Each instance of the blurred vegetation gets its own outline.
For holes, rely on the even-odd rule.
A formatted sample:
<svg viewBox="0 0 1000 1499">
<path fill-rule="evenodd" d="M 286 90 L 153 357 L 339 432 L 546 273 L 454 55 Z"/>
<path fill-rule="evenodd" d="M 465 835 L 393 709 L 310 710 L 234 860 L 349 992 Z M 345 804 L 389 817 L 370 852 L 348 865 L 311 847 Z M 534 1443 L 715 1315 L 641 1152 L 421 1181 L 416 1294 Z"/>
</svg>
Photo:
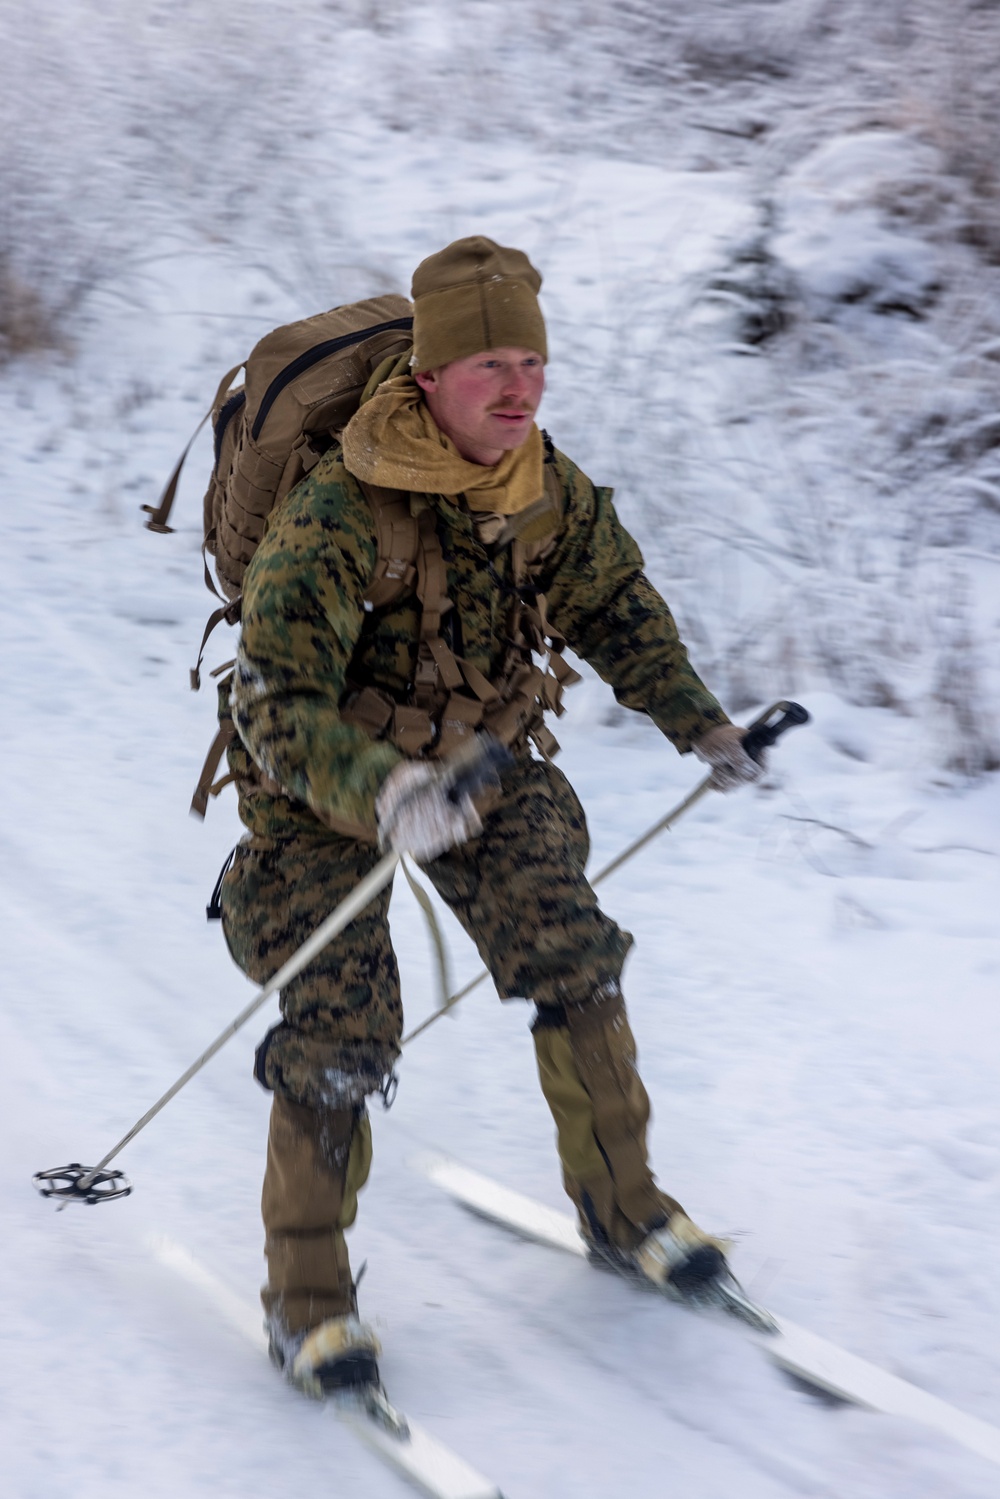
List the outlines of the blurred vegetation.
<svg viewBox="0 0 1000 1499">
<path fill-rule="evenodd" d="M 991 0 L 854 0 L 533 0 L 246 0 L 234 10 L 202 0 L 0 0 L 0 362 L 71 345 L 96 291 L 141 302 L 144 264 L 183 245 L 259 266 L 315 307 L 386 288 L 391 278 L 366 248 L 346 241 L 338 224 L 338 162 L 357 140 L 380 136 L 387 160 L 404 135 L 446 154 L 452 141 L 495 143 L 562 160 L 615 157 L 675 170 L 736 173 L 757 206 L 758 225 L 709 275 L 682 285 L 609 278 L 605 301 L 615 337 L 611 362 L 565 309 L 558 337 L 578 376 L 569 395 L 552 386 L 560 443 L 618 481 L 623 505 L 705 668 L 734 709 L 823 680 L 849 699 L 928 716 L 938 764 L 969 774 L 1000 764 L 993 713 L 997 624 L 984 610 L 977 561 L 1000 561 L 1000 420 L 995 394 L 1000 344 L 1000 5 Z M 920 239 L 941 261 L 933 290 L 817 311 L 781 254 L 783 195 L 792 173 L 824 143 L 865 131 L 895 132 L 925 154 L 863 204 L 891 230 Z M 552 235 L 590 234 L 552 204 Z"/>
</svg>

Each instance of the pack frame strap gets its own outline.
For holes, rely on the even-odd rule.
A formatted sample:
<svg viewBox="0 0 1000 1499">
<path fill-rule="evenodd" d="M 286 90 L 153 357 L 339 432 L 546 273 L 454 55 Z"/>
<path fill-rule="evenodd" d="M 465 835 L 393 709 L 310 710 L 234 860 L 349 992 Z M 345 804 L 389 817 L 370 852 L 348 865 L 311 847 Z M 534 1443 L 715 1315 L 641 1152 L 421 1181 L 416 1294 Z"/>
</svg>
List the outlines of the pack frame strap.
<svg viewBox="0 0 1000 1499">
<path fill-rule="evenodd" d="M 450 693 L 462 686 L 465 680 L 458 659 L 439 634 L 437 637 L 426 642 L 429 651 L 435 663 L 442 686 Z"/>
<path fill-rule="evenodd" d="M 377 557 L 374 575 L 364 594 L 365 602 L 375 609 L 388 605 L 407 590 L 415 587 L 417 576 L 416 559 L 419 547 L 419 533 L 417 519 L 412 513 L 409 494 L 403 491 L 387 490 L 358 481 L 374 517 L 377 537 Z"/>
<path fill-rule="evenodd" d="M 225 596 L 219 589 L 215 580 L 212 576 L 208 561 L 208 553 L 211 548 L 213 556 L 217 539 L 217 527 L 213 525 L 209 530 L 202 543 L 201 550 L 204 578 L 207 589 L 222 601 L 226 602 Z"/>
<path fill-rule="evenodd" d="M 416 707 L 430 715 L 441 712 L 443 704 L 464 682 L 459 662 L 440 634 L 441 618 L 453 606 L 447 595 L 447 573 L 433 509 L 428 506 L 421 509 L 416 517 L 418 530 L 416 598 L 420 609 L 418 654 L 413 682 L 413 696 Z"/>
<path fill-rule="evenodd" d="M 420 634 L 421 641 L 429 641 L 439 636 L 441 620 L 451 603 L 447 596 L 446 568 L 433 510 L 429 506 L 417 516 L 418 536 L 416 595 L 421 609 Z"/>
<path fill-rule="evenodd" d="M 214 399 L 208 410 L 199 422 L 176 464 L 155 506 L 144 505 L 140 508 L 150 516 L 145 528 L 161 534 L 172 534 L 173 530 L 167 523 L 175 499 L 181 473 L 191 448 L 203 427 L 227 394 L 235 378 L 244 365 L 242 361 L 224 376 L 218 388 Z"/>
<path fill-rule="evenodd" d="M 222 759 L 235 737 L 235 726 L 232 720 L 227 718 L 220 725 L 207 754 L 192 799 L 190 809 L 193 814 L 204 820 L 206 814 L 209 797 L 218 793 L 234 777 L 228 776 L 216 784 L 214 778 Z"/>
<path fill-rule="evenodd" d="M 527 582 L 527 567 L 524 543 L 516 535 L 510 543 L 511 567 L 511 579 L 514 589 L 519 592 Z"/>
<path fill-rule="evenodd" d="M 206 624 L 195 667 L 190 670 L 190 681 L 192 690 L 196 691 L 200 690 L 201 680 L 201 668 L 208 640 L 217 626 L 224 620 L 231 625 L 235 625 L 239 619 L 242 600 L 242 594 L 233 600 L 227 601 L 210 615 Z"/>
</svg>

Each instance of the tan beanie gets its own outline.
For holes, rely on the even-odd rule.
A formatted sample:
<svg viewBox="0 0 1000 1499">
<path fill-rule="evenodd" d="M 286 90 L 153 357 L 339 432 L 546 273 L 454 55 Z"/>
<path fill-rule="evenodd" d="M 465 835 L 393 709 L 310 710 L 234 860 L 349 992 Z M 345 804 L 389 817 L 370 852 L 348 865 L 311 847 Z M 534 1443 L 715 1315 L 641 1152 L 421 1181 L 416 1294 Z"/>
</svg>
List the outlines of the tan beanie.
<svg viewBox="0 0 1000 1499">
<path fill-rule="evenodd" d="M 413 372 L 425 371 L 492 348 L 527 348 L 547 359 L 546 328 L 537 298 L 542 279 L 522 251 L 500 246 L 484 236 L 473 236 L 455 242 L 421 262 L 413 275 L 414 331 Z"/>
</svg>

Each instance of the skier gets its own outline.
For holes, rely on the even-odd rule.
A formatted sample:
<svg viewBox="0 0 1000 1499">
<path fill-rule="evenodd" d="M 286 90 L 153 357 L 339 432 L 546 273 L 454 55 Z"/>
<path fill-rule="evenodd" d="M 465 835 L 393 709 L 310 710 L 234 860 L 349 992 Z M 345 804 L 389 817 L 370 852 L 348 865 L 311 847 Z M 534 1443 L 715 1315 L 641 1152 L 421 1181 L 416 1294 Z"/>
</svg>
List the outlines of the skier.
<svg viewBox="0 0 1000 1499">
<path fill-rule="evenodd" d="M 742 736 L 691 667 L 669 610 L 643 573 L 642 555 L 613 510 L 610 491 L 595 487 L 534 423 L 545 382 L 546 332 L 537 297 L 542 279 L 522 252 L 473 236 L 423 260 L 413 277 L 414 349 L 407 368 L 376 385 L 331 450 L 275 511 L 244 578 L 241 638 L 229 701 L 237 733 L 228 753 L 247 830 L 222 889 L 223 926 L 234 958 L 251 978 L 263 983 L 375 864 L 381 847 L 411 852 L 476 943 L 502 998 L 530 999 L 540 1083 L 555 1122 L 564 1182 L 592 1256 L 628 1273 L 688 1294 L 727 1271 L 723 1248 L 658 1187 L 646 1154 L 647 1100 L 619 981 L 631 938 L 601 911 L 584 872 L 589 847 L 584 814 L 570 784 L 548 758 L 556 746 L 541 717 L 575 675 L 559 655 L 564 642 L 595 667 L 623 705 L 647 713 L 678 750 L 708 762 L 719 790 L 758 779 L 762 768 L 742 749 Z M 391 1084 L 402 1028 L 398 975 L 387 927 L 387 889 L 281 993 L 281 1020 L 257 1049 L 256 1076 L 273 1096 L 262 1204 L 268 1274 L 262 1293 L 273 1356 L 294 1384 L 313 1394 L 377 1380 L 378 1341 L 361 1319 L 345 1241 L 372 1158 L 366 1099 Z M 483 727 L 511 746 L 513 761 L 492 793 L 455 802 L 448 796 L 447 756 Z M 374 499 L 390 497 L 419 532 L 419 561 L 385 567 Z M 383 573 L 396 584 L 382 596 L 375 586 Z"/>
</svg>

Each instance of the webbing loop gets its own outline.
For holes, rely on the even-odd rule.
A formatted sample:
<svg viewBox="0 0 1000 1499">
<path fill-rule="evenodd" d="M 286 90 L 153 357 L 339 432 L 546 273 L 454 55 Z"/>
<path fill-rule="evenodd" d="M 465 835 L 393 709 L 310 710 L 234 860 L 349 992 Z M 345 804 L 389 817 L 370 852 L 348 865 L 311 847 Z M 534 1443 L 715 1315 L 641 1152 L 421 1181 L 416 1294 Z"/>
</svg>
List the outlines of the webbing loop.
<svg viewBox="0 0 1000 1499">
<path fill-rule="evenodd" d="M 239 595 L 236 599 L 226 602 L 209 616 L 203 635 L 195 667 L 190 670 L 190 682 L 192 690 L 196 691 L 200 690 L 201 680 L 201 667 L 208 640 L 217 626 L 224 620 L 231 625 L 235 625 L 239 619 L 242 599 Z"/>
<path fill-rule="evenodd" d="M 182 452 L 155 506 L 144 505 L 140 508 L 151 517 L 145 528 L 163 534 L 172 534 L 172 529 L 167 523 L 176 495 L 181 473 L 189 453 L 202 428 L 222 401 L 243 365 L 243 360 L 225 375 L 219 385 L 215 397 L 208 410 L 199 422 L 195 430 Z"/>
</svg>

